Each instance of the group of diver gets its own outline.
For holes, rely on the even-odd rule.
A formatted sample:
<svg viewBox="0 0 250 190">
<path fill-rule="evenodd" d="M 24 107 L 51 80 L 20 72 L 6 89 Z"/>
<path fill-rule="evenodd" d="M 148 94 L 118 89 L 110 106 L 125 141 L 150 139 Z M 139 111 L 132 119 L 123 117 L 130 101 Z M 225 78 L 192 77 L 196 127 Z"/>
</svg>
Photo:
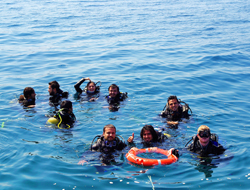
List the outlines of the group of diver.
<svg viewBox="0 0 250 190">
<path fill-rule="evenodd" d="M 55 107 L 55 111 L 53 116 L 56 126 L 61 129 L 66 129 L 71 128 L 76 120 L 73 110 L 72 102 L 68 100 L 68 93 L 61 90 L 58 81 L 52 81 L 48 83 L 49 101 L 51 106 Z M 202 157 L 206 157 L 210 155 L 217 155 L 222 154 L 225 150 L 222 145 L 218 143 L 218 136 L 215 134 L 210 132 L 210 128 L 205 125 L 201 125 L 198 129 L 196 134 L 192 138 L 186 145 L 188 150 L 192 152 L 197 153 Z M 123 150 L 126 146 L 133 147 L 135 146 L 134 141 L 134 132 L 127 140 L 127 144 L 121 139 L 116 136 L 116 128 L 113 124 L 104 125 L 103 134 L 93 139 L 93 141 L 97 138 L 96 142 L 91 144 L 90 150 L 100 152 L 108 156 L 117 151 Z M 175 96 L 169 96 L 166 105 L 163 110 L 159 115 L 161 117 L 166 119 L 168 125 L 172 128 L 177 128 L 179 123 L 184 119 L 188 120 L 190 116 L 189 111 L 192 112 L 188 104 L 180 100 Z M 94 83 L 89 77 L 80 79 L 74 86 L 76 91 L 75 98 L 80 99 L 83 94 L 89 102 L 95 101 L 99 98 L 100 92 L 101 82 Z M 155 130 L 152 125 L 145 125 L 141 130 L 140 135 L 142 143 L 146 147 L 151 147 L 157 145 L 154 143 L 162 143 L 168 138 L 160 131 Z M 105 97 L 109 105 L 110 111 L 118 111 L 120 103 L 128 97 L 126 93 L 121 93 L 117 84 L 113 84 L 108 87 L 109 94 Z M 30 87 L 26 87 L 23 92 L 23 93 L 19 98 L 19 102 L 25 107 L 31 108 L 35 106 L 36 96 L 35 90 Z M 179 158 L 179 151 L 176 149 L 172 149 L 172 154 Z M 84 89 L 79 88 L 85 81 L 89 81 Z M 79 164 L 83 164 L 87 161 L 84 159 L 79 162 Z M 105 164 L 107 157 L 101 161 Z M 56 108 L 60 105 L 60 109 Z M 109 159 L 114 157 L 111 156 Z M 190 141 L 192 141 L 190 145 Z"/>
</svg>

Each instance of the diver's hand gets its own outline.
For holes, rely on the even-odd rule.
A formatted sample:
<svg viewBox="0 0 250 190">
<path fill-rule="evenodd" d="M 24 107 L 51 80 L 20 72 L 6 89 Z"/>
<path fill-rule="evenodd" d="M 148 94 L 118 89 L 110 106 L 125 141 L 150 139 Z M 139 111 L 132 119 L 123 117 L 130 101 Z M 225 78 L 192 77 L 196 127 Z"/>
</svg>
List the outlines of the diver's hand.
<svg viewBox="0 0 250 190">
<path fill-rule="evenodd" d="M 177 121 L 167 121 L 167 124 L 172 125 L 178 125 L 180 123 Z"/>
<path fill-rule="evenodd" d="M 98 98 L 93 98 L 89 99 L 89 102 L 92 102 L 96 100 Z"/>
<path fill-rule="evenodd" d="M 85 160 L 82 160 L 78 162 L 78 165 L 84 165 L 85 163 L 89 163 Z"/>
<path fill-rule="evenodd" d="M 175 155 L 178 159 L 179 157 L 179 151 L 176 149 L 172 149 L 171 151 L 173 155 Z"/>
<path fill-rule="evenodd" d="M 132 143 L 134 138 L 134 133 L 131 134 L 133 135 L 129 137 L 127 141 L 130 143 Z"/>
<path fill-rule="evenodd" d="M 86 77 L 85 80 L 87 80 L 91 81 L 92 80 L 88 77 Z"/>
</svg>

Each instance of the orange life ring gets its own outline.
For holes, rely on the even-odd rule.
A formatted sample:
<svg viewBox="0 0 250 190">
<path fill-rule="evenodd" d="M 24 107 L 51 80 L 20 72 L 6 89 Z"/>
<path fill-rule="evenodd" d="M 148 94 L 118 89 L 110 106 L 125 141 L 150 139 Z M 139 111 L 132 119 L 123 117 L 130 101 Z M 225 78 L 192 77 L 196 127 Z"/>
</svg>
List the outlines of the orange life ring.
<svg viewBox="0 0 250 190">
<path fill-rule="evenodd" d="M 135 164 L 146 166 L 162 165 L 166 165 L 171 164 L 177 161 L 179 159 L 174 155 L 172 153 L 172 149 L 168 150 L 161 149 L 156 147 L 152 147 L 154 148 L 139 149 L 135 148 L 131 148 L 127 154 L 126 153 L 126 158 L 131 162 Z M 142 153 L 157 153 L 162 154 L 167 156 L 169 158 L 163 159 L 151 159 L 138 157 L 137 154 L 141 154 Z"/>
</svg>

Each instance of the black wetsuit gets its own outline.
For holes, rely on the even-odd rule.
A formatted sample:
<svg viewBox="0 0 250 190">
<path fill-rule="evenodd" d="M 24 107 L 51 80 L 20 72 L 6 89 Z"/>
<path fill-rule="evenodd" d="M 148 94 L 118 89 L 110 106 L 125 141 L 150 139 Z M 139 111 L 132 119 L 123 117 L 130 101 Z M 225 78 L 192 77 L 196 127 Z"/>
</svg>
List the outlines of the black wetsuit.
<svg viewBox="0 0 250 190">
<path fill-rule="evenodd" d="M 74 87 L 77 92 L 78 93 L 80 94 L 84 91 L 80 88 L 81 84 L 86 80 L 83 78 L 77 82 L 74 86 Z"/>
<path fill-rule="evenodd" d="M 118 138 L 116 137 L 114 141 L 108 142 L 110 141 L 105 140 L 103 136 L 99 136 L 99 137 L 96 143 L 91 146 L 91 151 L 96 151 L 101 153 L 99 156 L 100 161 L 104 164 L 109 165 L 112 163 L 116 163 L 115 158 L 115 153 L 117 149 L 119 151 L 124 149 L 127 145 L 122 141 Z"/>
<path fill-rule="evenodd" d="M 23 99 L 25 100 L 21 100 L 18 102 L 22 103 L 23 106 L 27 107 L 31 105 L 35 105 L 35 99 Z"/>
<path fill-rule="evenodd" d="M 120 93 L 115 96 L 117 97 L 114 97 L 114 98 L 110 96 L 111 95 L 106 96 L 107 101 L 109 104 L 111 106 L 115 108 L 118 108 L 121 101 L 124 101 L 127 97 L 127 93 L 121 93 L 120 91 Z"/>
<path fill-rule="evenodd" d="M 177 111 L 173 111 L 168 108 L 170 107 L 165 108 L 167 109 L 161 113 L 160 116 L 166 118 L 168 122 L 169 121 L 181 121 L 181 118 L 184 118 L 189 119 L 188 108 L 189 110 L 188 106 L 184 105 L 179 104 L 181 105 L 179 106 Z"/>
<path fill-rule="evenodd" d="M 192 152 L 197 153 L 201 156 L 203 157 L 207 157 L 210 154 L 218 155 L 223 153 L 225 150 L 222 145 L 215 141 L 210 138 L 210 140 L 207 146 L 205 147 L 204 147 L 201 145 L 199 140 L 197 136 L 196 135 L 192 138 L 193 142 L 186 148 Z"/>
<path fill-rule="evenodd" d="M 54 106 L 58 106 L 60 103 L 62 98 L 68 98 L 68 92 L 63 92 L 60 88 L 57 93 L 54 95 L 50 96 L 49 100 L 51 104 L 52 103 Z"/>
<path fill-rule="evenodd" d="M 56 117 L 59 121 L 59 128 L 71 128 L 73 125 L 76 119 L 76 118 L 73 112 L 70 112 L 69 114 L 69 110 L 64 108 L 62 109 L 60 109 L 54 117 Z"/>
<path fill-rule="evenodd" d="M 116 137 L 114 141 L 108 142 L 110 141 L 105 140 L 103 136 L 101 136 L 93 146 L 92 144 L 91 150 L 97 151 L 100 152 L 107 154 L 109 154 L 115 152 L 116 150 L 120 150 L 124 149 L 127 145 Z"/>
</svg>

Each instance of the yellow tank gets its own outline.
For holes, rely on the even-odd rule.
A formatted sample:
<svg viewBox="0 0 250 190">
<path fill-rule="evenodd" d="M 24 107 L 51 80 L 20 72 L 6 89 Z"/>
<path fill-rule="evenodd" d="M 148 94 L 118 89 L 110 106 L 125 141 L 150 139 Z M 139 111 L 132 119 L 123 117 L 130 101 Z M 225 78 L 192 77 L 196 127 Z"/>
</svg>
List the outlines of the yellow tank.
<svg viewBox="0 0 250 190">
<path fill-rule="evenodd" d="M 53 117 L 52 117 L 48 119 L 47 123 L 50 124 L 58 124 L 59 122 L 59 120 Z"/>
</svg>

